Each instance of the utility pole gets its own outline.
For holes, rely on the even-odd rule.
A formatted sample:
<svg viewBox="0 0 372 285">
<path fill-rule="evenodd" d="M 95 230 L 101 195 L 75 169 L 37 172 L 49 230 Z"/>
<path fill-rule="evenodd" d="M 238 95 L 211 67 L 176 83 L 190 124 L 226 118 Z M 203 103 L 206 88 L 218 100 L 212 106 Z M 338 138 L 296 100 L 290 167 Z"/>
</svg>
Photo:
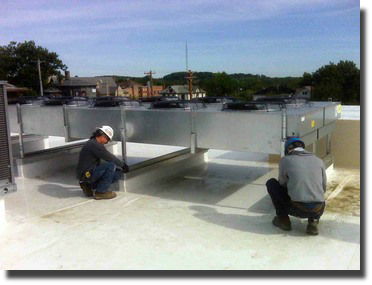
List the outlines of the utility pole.
<svg viewBox="0 0 372 285">
<path fill-rule="evenodd" d="M 186 78 L 189 82 L 189 91 L 190 101 L 192 98 L 192 80 L 197 78 L 194 75 L 193 77 L 193 73 L 190 69 L 188 72 L 188 76 L 185 77 L 185 80 Z"/>
<path fill-rule="evenodd" d="M 41 70 L 40 63 L 42 62 L 46 62 L 44 61 L 40 61 L 40 59 L 36 60 L 38 61 L 31 61 L 33 62 L 37 62 L 38 72 L 39 76 L 40 90 L 40 95 L 43 96 L 43 88 L 41 74 Z"/>
<path fill-rule="evenodd" d="M 151 95 L 149 96 L 153 96 L 153 80 L 152 75 L 157 73 L 153 72 L 152 71 L 151 69 L 150 72 L 145 72 L 143 73 L 150 76 L 150 83 Z"/>
</svg>

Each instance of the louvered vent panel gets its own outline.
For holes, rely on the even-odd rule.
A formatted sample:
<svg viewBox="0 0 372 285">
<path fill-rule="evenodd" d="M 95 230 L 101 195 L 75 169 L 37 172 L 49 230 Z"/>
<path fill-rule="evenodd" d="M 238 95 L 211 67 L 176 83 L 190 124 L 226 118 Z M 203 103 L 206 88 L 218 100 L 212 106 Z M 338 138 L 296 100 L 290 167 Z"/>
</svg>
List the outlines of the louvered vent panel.
<svg viewBox="0 0 372 285">
<path fill-rule="evenodd" d="M 10 161 L 10 157 L 8 137 L 8 133 L 6 117 L 5 94 L 5 89 L 4 91 L 5 86 L 0 84 L 0 182 L 3 181 L 11 182 L 12 178 L 11 174 Z"/>
</svg>

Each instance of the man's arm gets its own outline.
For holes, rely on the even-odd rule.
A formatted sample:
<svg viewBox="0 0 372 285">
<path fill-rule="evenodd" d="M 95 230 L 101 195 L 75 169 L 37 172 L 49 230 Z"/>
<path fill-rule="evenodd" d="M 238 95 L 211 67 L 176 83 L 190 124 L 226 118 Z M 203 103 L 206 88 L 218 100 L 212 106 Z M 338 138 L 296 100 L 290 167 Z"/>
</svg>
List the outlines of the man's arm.
<svg viewBox="0 0 372 285">
<path fill-rule="evenodd" d="M 108 162 L 114 162 L 118 167 L 122 168 L 123 166 L 123 162 L 114 155 L 107 150 L 103 145 L 97 143 L 92 149 L 92 152 L 99 158 L 104 160 Z"/>
<path fill-rule="evenodd" d="M 283 187 L 287 187 L 288 178 L 286 172 L 286 166 L 285 161 L 283 158 L 280 160 L 279 167 L 279 173 L 278 180 L 281 186 L 282 185 Z"/>
<path fill-rule="evenodd" d="M 322 184 L 324 192 L 324 193 L 326 192 L 327 178 L 326 174 L 325 167 L 324 163 L 322 161 Z"/>
</svg>

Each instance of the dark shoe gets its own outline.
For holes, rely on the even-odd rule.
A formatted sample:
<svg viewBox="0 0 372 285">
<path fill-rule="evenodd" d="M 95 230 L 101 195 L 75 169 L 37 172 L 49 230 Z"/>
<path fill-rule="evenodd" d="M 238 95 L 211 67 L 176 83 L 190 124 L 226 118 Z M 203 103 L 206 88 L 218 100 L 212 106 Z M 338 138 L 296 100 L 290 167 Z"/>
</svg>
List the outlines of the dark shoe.
<svg viewBox="0 0 372 285">
<path fill-rule="evenodd" d="M 318 219 L 317 221 L 310 219 L 309 218 L 308 223 L 306 230 L 306 233 L 310 235 L 318 235 L 318 221 L 319 223 Z"/>
<path fill-rule="evenodd" d="M 90 184 L 82 182 L 78 183 L 80 184 L 80 187 L 83 191 L 85 195 L 85 196 L 89 197 L 93 197 L 93 192 L 91 188 Z"/>
<path fill-rule="evenodd" d="M 289 231 L 291 230 L 291 225 L 289 217 L 281 217 L 275 216 L 272 222 L 274 226 L 281 228 L 282 230 Z"/>
<path fill-rule="evenodd" d="M 98 200 L 105 199 L 111 199 L 116 197 L 117 196 L 115 192 L 110 192 L 102 193 L 96 192 L 94 198 L 94 199 Z"/>
</svg>

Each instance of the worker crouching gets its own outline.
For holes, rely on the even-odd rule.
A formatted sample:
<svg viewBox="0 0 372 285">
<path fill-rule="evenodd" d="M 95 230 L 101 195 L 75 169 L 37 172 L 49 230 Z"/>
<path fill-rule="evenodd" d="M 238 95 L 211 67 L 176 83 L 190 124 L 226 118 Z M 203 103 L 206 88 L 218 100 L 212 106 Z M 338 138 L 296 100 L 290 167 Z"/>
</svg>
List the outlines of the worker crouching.
<svg viewBox="0 0 372 285">
<path fill-rule="evenodd" d="M 324 197 L 327 182 L 324 162 L 313 154 L 306 151 L 304 142 L 298 138 L 290 138 L 285 145 L 285 156 L 280 160 L 278 180 L 272 178 L 267 181 L 266 186 L 276 211 L 276 215 L 272 222 L 275 226 L 287 231 L 291 230 L 291 224 L 289 215 L 301 218 L 308 218 L 308 223 L 306 230 L 308 235 L 318 235 L 318 226 L 319 220 L 324 211 L 325 205 Z"/>
<path fill-rule="evenodd" d="M 123 173 L 125 173 L 129 171 L 127 164 L 123 162 L 107 150 L 104 146 L 107 143 L 112 140 L 114 134 L 113 129 L 109 126 L 102 126 L 96 130 L 85 144 L 82 149 L 79 156 L 79 160 L 77 168 L 77 176 L 81 188 L 87 197 L 93 197 L 97 200 L 106 199 L 111 199 L 116 197 L 116 193 L 109 190 L 110 185 L 120 179 Z M 107 162 L 105 163 L 101 163 L 101 159 Z"/>
</svg>

